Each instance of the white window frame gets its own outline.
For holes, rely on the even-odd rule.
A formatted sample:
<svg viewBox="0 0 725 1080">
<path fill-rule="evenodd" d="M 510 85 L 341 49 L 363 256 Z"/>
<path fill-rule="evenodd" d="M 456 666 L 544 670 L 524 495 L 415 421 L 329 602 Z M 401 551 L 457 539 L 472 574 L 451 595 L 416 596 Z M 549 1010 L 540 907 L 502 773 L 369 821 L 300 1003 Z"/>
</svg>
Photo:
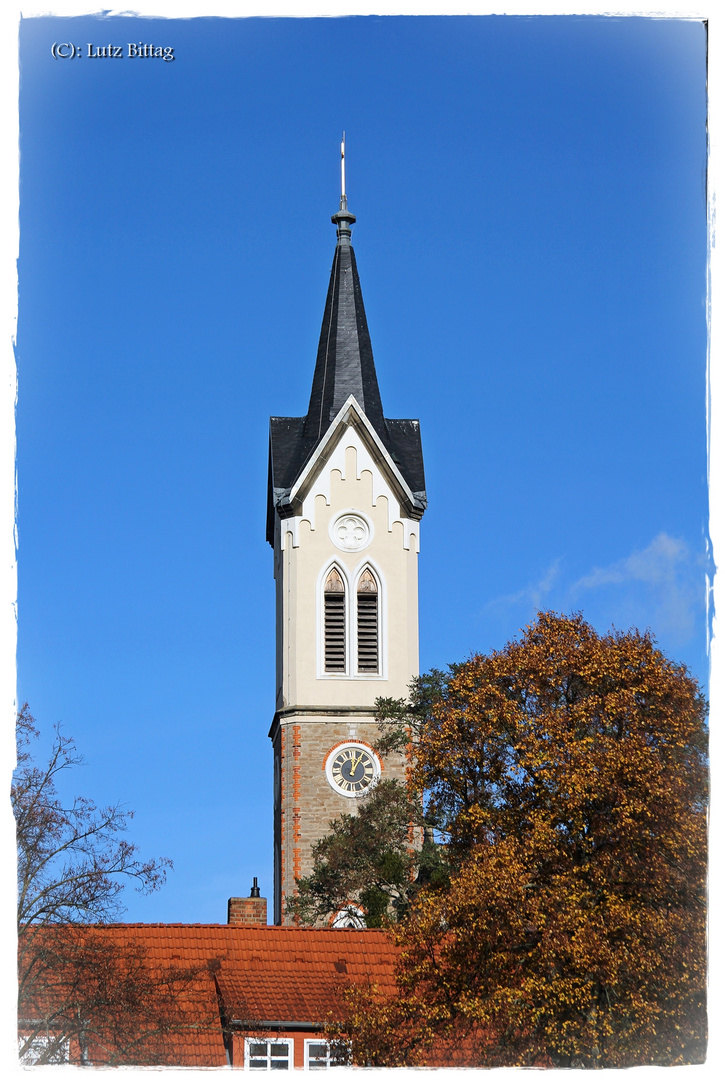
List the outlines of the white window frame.
<svg viewBox="0 0 725 1080">
<path fill-rule="evenodd" d="M 294 1039 L 262 1036 L 257 1038 L 249 1037 L 245 1037 L 244 1054 L 244 1067 L 245 1071 L 255 1072 L 272 1071 L 290 1071 L 294 1069 Z M 250 1051 L 252 1044 L 260 1044 L 265 1043 L 268 1047 L 273 1044 L 278 1045 L 283 1044 L 288 1047 L 287 1062 L 287 1069 L 272 1069 L 272 1061 L 271 1056 L 268 1051 L 266 1060 L 267 1064 L 265 1069 L 259 1068 L 252 1068 L 250 1061 L 251 1055 Z M 279 1058 L 280 1061 L 284 1059 Z"/>
<path fill-rule="evenodd" d="M 304 1041 L 304 1069 L 307 1071 L 315 1071 L 322 1070 L 322 1066 L 311 1067 L 309 1063 L 309 1050 L 311 1045 L 318 1045 L 323 1044 L 326 1046 L 325 1069 L 329 1069 L 335 1067 L 341 1067 L 332 1063 L 330 1059 L 330 1042 L 322 1038 L 306 1038 Z"/>
<path fill-rule="evenodd" d="M 387 651 L 386 647 L 387 629 L 387 590 L 384 577 L 377 563 L 369 557 L 362 557 L 351 573 L 339 558 L 333 557 L 323 567 L 318 577 L 316 595 L 317 651 L 317 678 L 323 680 L 385 681 L 387 677 Z M 372 573 L 378 586 L 378 628 L 378 672 L 357 672 L 357 589 L 360 577 L 367 568 Z M 325 670 L 325 583 L 332 568 L 336 569 L 342 578 L 345 588 L 345 626 L 346 640 L 344 672 L 329 672 Z"/>
<path fill-rule="evenodd" d="M 36 1035 L 31 1045 L 20 1062 L 21 1067 L 34 1066 L 49 1046 L 56 1042 L 56 1036 L 49 1032 L 43 1032 Z M 70 1048 L 68 1038 L 64 1041 L 58 1043 L 54 1055 L 47 1064 L 51 1065 L 68 1063 L 70 1059 Z M 18 1051 L 22 1048 L 30 1032 L 18 1037 Z"/>
</svg>

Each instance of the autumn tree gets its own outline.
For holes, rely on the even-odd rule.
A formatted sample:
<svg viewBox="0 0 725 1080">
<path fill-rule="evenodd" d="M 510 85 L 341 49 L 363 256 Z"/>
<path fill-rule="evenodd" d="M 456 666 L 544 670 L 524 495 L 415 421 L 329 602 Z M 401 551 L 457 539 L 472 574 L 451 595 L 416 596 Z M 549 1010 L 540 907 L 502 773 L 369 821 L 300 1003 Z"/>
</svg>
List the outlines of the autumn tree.
<svg viewBox="0 0 725 1080">
<path fill-rule="evenodd" d="M 696 681 L 658 650 L 650 634 L 613 632 L 601 636 L 580 617 L 541 613 L 516 642 L 418 682 L 410 703 L 381 703 L 384 738 L 396 745 L 412 737 L 413 783 L 437 819 L 452 870 L 449 888 L 420 891 L 395 936 L 401 949 L 397 998 L 380 1000 L 373 987 L 353 990 L 348 1024 L 356 1060 L 384 1065 L 430 1061 L 441 1065 L 441 1046 L 464 1048 L 467 1064 L 590 1067 L 695 1063 L 705 1058 L 705 903 L 707 765 L 706 707 Z"/>
<path fill-rule="evenodd" d="M 447 873 L 438 847 L 434 842 L 420 802 L 413 798 L 404 784 L 397 780 L 381 780 L 358 800 L 356 815 L 344 814 L 330 823 L 330 833 L 313 846 L 313 867 L 311 875 L 297 880 L 297 893 L 287 900 L 287 912 L 299 922 L 309 924 L 328 921 L 330 917 L 348 911 L 354 920 L 362 908 L 367 927 L 378 927 L 389 921 L 397 922 L 404 917 L 412 899 L 423 885 L 447 881 Z"/>
<path fill-rule="evenodd" d="M 43 1064 L 66 1059 L 71 1042 L 83 1057 L 93 1048 L 105 1064 L 167 1064 L 162 1038 L 190 1020 L 181 1003 L 196 995 L 198 979 L 209 975 L 183 965 L 173 969 L 149 963 L 142 947 L 130 939 L 122 943 L 102 930 L 122 914 L 121 892 L 128 882 L 144 893 L 159 889 L 171 864 L 167 859 L 141 861 L 125 834 L 132 813 L 117 805 L 100 808 L 87 798 L 62 799 L 57 791 L 59 778 L 82 762 L 73 741 L 56 728 L 48 762 L 38 765 L 33 755 L 33 743 L 38 737 L 38 728 L 26 704 L 17 717 L 18 755 L 11 795 L 17 830 L 18 874 L 17 936 L 18 940 L 20 1050 L 21 1062 Z M 195 1021 L 202 1025 L 206 1022 L 200 1011 Z"/>
</svg>

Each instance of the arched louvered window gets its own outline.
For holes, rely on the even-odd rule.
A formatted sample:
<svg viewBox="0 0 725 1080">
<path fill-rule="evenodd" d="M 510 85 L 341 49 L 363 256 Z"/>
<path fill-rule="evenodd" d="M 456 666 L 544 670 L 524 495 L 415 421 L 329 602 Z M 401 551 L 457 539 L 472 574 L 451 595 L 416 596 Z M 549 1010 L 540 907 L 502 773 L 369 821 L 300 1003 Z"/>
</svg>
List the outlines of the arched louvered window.
<svg viewBox="0 0 725 1080">
<path fill-rule="evenodd" d="M 370 569 L 365 569 L 359 579 L 357 590 L 357 665 L 359 673 L 377 673 L 379 669 L 378 618 L 378 585 Z"/>
<path fill-rule="evenodd" d="M 345 586 L 339 571 L 333 567 L 326 578 L 324 589 L 324 667 L 326 672 L 346 672 L 345 612 Z"/>
</svg>

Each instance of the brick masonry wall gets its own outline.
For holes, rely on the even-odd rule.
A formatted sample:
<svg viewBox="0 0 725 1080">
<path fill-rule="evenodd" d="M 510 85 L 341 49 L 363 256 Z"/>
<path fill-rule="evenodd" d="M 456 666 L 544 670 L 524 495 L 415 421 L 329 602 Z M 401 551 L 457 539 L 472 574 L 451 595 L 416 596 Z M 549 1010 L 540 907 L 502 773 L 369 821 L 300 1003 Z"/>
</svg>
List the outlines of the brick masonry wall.
<svg viewBox="0 0 725 1080">
<path fill-rule="evenodd" d="M 228 917 L 227 921 L 229 925 L 246 926 L 267 926 L 267 899 L 260 897 L 231 897 L 228 902 Z"/>
<path fill-rule="evenodd" d="M 330 750 L 338 744 L 352 740 L 371 746 L 379 734 L 376 724 L 367 717 L 358 720 L 353 717 L 311 722 L 302 717 L 282 721 L 279 744 L 281 755 L 280 807 L 278 816 L 281 850 L 281 918 L 284 925 L 291 923 L 284 913 L 286 897 L 294 893 L 296 878 L 308 875 L 312 868 L 312 845 L 330 831 L 330 822 L 342 813 L 355 814 L 357 800 L 343 797 L 331 788 L 326 778 L 325 761 Z M 403 755 L 392 755 L 381 762 L 383 778 L 405 779 L 405 760 Z"/>
</svg>

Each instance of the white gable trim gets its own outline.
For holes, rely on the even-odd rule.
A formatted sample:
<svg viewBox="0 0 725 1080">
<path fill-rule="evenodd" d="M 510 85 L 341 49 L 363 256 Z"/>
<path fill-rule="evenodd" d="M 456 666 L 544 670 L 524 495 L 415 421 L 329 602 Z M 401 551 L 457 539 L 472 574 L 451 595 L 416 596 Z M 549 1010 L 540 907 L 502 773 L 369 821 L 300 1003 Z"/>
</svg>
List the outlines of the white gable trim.
<svg viewBox="0 0 725 1080">
<path fill-rule="evenodd" d="M 350 395 L 327 430 L 290 492 L 290 502 L 298 508 L 325 462 L 334 445 L 341 436 L 345 428 L 353 425 L 360 430 L 361 437 L 367 435 L 371 451 L 376 451 L 380 465 L 385 467 L 393 487 L 399 489 L 399 498 L 411 506 L 415 506 L 415 497 L 378 435 L 353 395 Z"/>
<path fill-rule="evenodd" d="M 385 499 L 387 523 L 387 531 L 391 532 L 396 522 L 403 527 L 403 549 L 419 551 L 420 521 L 407 517 L 401 506 L 399 496 L 390 482 L 387 470 L 380 467 L 376 453 L 371 452 L 370 444 L 358 427 L 352 426 L 339 428 L 340 436 L 311 480 L 293 515 L 278 520 L 279 535 L 274 541 L 283 549 L 287 533 L 291 536 L 293 548 L 300 545 L 300 526 L 304 520 L 308 523 L 311 531 L 315 531 L 317 523 L 316 498 L 321 495 L 327 506 L 331 505 L 331 477 L 334 472 L 339 471 L 343 479 L 361 480 L 363 472 L 372 472 L 372 506 L 376 507 L 381 497 Z M 330 523 L 330 529 L 338 517 L 347 513 L 357 515 L 365 520 L 370 530 L 370 543 L 374 536 L 373 522 L 360 506 L 349 505 L 344 509 L 337 509 Z M 355 451 L 355 460 L 353 470 L 349 472 L 348 448 Z"/>
</svg>

